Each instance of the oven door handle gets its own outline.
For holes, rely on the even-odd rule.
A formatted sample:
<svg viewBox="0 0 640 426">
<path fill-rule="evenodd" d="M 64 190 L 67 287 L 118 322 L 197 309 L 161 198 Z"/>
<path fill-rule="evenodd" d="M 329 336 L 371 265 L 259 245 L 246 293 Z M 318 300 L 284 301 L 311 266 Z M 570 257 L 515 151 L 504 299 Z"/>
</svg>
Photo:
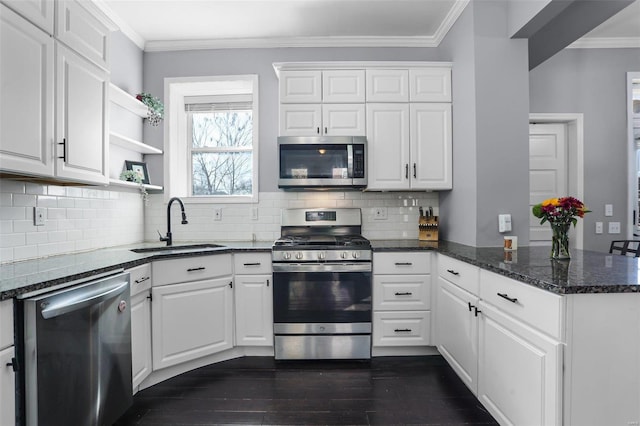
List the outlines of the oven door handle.
<svg viewBox="0 0 640 426">
<path fill-rule="evenodd" d="M 372 267 L 370 262 L 361 262 L 359 263 L 279 263 L 273 263 L 273 273 L 282 272 L 372 272 Z"/>
</svg>

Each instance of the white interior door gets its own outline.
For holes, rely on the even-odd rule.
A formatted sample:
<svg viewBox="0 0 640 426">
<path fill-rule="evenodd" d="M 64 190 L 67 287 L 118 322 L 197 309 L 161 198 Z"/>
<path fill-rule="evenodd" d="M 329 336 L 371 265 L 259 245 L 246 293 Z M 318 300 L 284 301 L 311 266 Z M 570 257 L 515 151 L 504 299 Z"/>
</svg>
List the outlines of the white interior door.
<svg viewBox="0 0 640 426">
<path fill-rule="evenodd" d="M 548 124 L 530 124 L 529 152 L 530 156 L 530 198 L 529 202 L 530 208 L 548 198 L 566 196 L 568 187 L 568 165 L 566 125 L 561 123 L 550 123 Z M 539 225 L 539 219 L 530 215 L 530 245 L 548 244 L 551 240 L 551 232 L 549 224 Z"/>
</svg>

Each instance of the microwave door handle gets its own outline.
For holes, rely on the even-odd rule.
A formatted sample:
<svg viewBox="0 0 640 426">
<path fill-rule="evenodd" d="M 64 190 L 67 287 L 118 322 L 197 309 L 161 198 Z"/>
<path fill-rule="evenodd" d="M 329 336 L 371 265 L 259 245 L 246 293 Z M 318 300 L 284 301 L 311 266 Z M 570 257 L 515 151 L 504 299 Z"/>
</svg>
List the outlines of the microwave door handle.
<svg viewBox="0 0 640 426">
<path fill-rule="evenodd" d="M 353 158 L 353 145 L 348 143 L 347 148 L 347 152 L 348 178 L 352 178 L 354 177 L 353 164 L 354 159 Z"/>
</svg>

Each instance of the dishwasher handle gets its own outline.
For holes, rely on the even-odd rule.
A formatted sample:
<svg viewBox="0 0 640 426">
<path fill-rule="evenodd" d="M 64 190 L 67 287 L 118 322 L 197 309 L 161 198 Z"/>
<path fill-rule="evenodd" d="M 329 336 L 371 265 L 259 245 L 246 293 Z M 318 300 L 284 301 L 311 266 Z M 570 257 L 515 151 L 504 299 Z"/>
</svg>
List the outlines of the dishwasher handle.
<svg viewBox="0 0 640 426">
<path fill-rule="evenodd" d="M 97 304 L 112 298 L 122 293 L 129 284 L 129 281 L 117 281 L 112 285 L 92 291 L 90 285 L 86 289 L 78 290 L 73 290 L 69 292 L 69 297 L 60 297 L 52 302 L 43 301 L 41 305 L 42 309 L 41 313 L 44 319 L 49 319 L 71 312 L 79 310 L 92 305 Z"/>
</svg>

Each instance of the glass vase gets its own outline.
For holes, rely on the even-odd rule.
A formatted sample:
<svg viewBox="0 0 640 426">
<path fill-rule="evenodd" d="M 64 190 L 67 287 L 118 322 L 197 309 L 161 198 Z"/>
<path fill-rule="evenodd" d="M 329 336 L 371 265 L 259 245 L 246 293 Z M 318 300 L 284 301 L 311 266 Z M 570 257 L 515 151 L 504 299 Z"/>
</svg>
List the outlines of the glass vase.
<svg viewBox="0 0 640 426">
<path fill-rule="evenodd" d="M 569 239 L 568 235 L 570 226 L 570 223 L 551 223 L 552 235 L 552 240 L 551 259 L 562 260 L 566 260 L 570 259 L 569 244 Z"/>
</svg>

